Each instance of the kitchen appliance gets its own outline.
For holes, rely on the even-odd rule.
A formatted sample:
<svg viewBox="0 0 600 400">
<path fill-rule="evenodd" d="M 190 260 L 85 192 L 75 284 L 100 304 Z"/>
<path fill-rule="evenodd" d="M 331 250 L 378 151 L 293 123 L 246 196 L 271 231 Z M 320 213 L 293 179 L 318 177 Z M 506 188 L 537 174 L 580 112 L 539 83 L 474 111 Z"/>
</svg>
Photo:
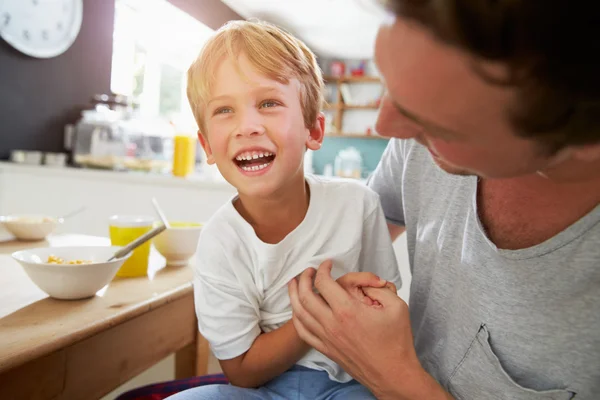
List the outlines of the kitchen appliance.
<svg viewBox="0 0 600 400">
<path fill-rule="evenodd" d="M 119 123 L 125 116 L 127 105 L 123 98 L 117 96 L 97 95 L 92 99 L 95 108 L 82 111 L 80 120 L 74 125 L 66 125 L 65 130 L 65 148 L 71 150 L 73 164 L 77 166 L 110 169 L 123 169 L 127 148 L 127 141 L 124 133 L 120 128 Z"/>
<path fill-rule="evenodd" d="M 93 100 L 95 104 L 93 109 L 82 111 L 80 120 L 74 125 L 66 125 L 65 130 L 65 148 L 71 150 L 73 165 L 82 167 L 121 170 L 157 171 L 164 172 L 170 168 L 172 158 L 173 138 L 172 126 L 166 122 L 143 119 L 134 113 L 132 105 L 124 97 L 116 95 L 96 95 Z"/>
</svg>

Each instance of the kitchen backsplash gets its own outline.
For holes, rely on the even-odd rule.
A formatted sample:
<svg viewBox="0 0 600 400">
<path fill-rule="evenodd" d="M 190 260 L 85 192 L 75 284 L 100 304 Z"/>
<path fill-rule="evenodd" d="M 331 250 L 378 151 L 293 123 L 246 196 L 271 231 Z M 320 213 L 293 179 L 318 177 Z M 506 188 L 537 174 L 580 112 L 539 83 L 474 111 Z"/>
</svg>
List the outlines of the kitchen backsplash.
<svg viewBox="0 0 600 400">
<path fill-rule="evenodd" d="M 360 153 L 362 158 L 363 168 L 362 174 L 364 178 L 375 169 L 387 145 L 388 140 L 378 139 L 346 138 L 340 137 L 326 137 L 320 150 L 314 152 L 312 158 L 314 173 L 319 174 L 324 174 L 325 165 L 330 164 L 334 167 L 335 158 L 339 151 L 351 147 L 355 147 Z"/>
</svg>

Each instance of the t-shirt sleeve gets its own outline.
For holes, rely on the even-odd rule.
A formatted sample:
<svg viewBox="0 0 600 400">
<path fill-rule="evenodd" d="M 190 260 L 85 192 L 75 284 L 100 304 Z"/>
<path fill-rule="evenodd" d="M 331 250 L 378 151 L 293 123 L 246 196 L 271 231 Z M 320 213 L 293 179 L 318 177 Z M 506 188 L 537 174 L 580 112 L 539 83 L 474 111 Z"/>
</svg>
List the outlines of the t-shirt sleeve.
<svg viewBox="0 0 600 400">
<path fill-rule="evenodd" d="M 366 271 L 371 272 L 377 275 L 381 278 L 394 283 L 399 290 L 402 283 L 398 264 L 389 233 L 383 211 L 375 194 L 373 194 L 374 203 L 364 220 L 362 238 L 362 244 L 359 263 L 361 271 Z"/>
<path fill-rule="evenodd" d="M 232 265 L 233 260 L 229 258 L 223 246 L 211 240 L 205 240 L 201 238 L 198 248 L 198 255 L 194 273 L 194 290 L 195 306 L 199 331 L 207 339 L 214 354 L 219 359 L 231 359 L 243 354 L 249 349 L 254 341 L 261 333 L 257 306 L 252 303 L 237 280 Z"/>
<path fill-rule="evenodd" d="M 377 167 L 369 179 L 367 184 L 374 191 L 379 194 L 385 218 L 389 223 L 401 226 L 405 226 L 405 220 L 402 197 L 402 176 L 404 168 L 404 159 L 402 147 L 402 141 L 395 139 L 391 139 L 388 144 Z"/>
</svg>

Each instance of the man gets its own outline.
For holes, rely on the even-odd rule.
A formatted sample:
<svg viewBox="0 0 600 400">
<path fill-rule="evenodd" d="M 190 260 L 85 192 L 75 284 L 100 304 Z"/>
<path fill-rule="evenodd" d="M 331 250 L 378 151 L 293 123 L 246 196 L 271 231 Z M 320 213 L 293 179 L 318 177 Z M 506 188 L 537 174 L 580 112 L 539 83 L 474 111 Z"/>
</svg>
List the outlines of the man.
<svg viewBox="0 0 600 400">
<path fill-rule="evenodd" d="M 599 7 L 597 2 L 510 0 L 455 0 L 437 1 L 396 0 L 388 2 L 397 19 L 380 30 L 376 43 L 376 60 L 387 86 L 376 129 L 383 135 L 393 137 L 369 185 L 379 193 L 393 239 L 406 228 L 412 275 L 410 310 L 402 300 L 385 290 L 360 286 L 368 277 L 352 273 L 335 282 L 330 275 L 330 263 L 309 270 L 288 286 L 294 310 L 294 322 L 303 339 L 337 362 L 381 399 L 597 399 L 600 395 L 600 122 Z M 381 303 L 378 307 L 368 306 L 359 300 L 365 294 Z M 313 292 L 312 278 L 320 296 Z"/>
</svg>

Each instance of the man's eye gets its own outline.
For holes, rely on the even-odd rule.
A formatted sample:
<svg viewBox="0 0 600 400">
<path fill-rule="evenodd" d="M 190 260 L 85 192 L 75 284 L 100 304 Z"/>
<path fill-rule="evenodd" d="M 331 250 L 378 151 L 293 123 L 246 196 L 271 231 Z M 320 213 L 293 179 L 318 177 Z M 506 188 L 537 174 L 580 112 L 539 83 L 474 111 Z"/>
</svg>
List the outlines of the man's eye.
<svg viewBox="0 0 600 400">
<path fill-rule="evenodd" d="M 270 108 L 278 106 L 278 103 L 274 101 L 269 100 L 261 103 L 260 107 L 263 108 Z"/>
</svg>

